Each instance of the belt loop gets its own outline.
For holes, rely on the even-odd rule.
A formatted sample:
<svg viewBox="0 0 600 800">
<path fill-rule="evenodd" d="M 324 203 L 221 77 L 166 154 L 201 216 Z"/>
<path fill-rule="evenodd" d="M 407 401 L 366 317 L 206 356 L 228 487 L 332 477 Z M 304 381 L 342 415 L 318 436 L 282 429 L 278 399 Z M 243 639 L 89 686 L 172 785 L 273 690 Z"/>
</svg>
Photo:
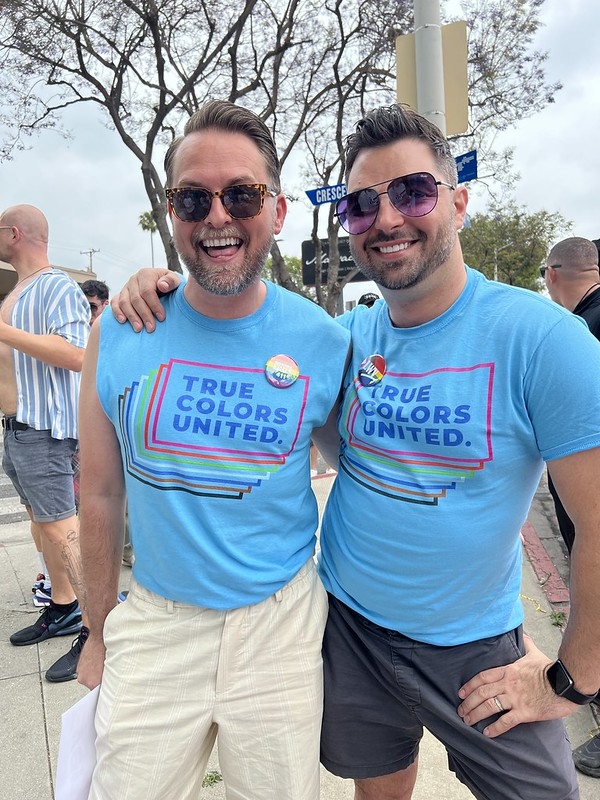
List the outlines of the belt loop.
<svg viewBox="0 0 600 800">
<path fill-rule="evenodd" d="M 174 612 L 174 601 L 170 599 L 166 599 L 166 609 L 168 614 L 173 614 Z"/>
</svg>

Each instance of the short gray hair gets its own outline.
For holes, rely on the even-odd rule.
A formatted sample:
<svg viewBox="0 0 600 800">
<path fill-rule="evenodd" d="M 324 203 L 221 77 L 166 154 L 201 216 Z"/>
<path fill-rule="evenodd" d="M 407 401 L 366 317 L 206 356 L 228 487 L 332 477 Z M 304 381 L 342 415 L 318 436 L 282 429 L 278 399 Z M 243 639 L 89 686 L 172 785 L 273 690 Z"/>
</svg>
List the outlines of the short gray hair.
<svg viewBox="0 0 600 800">
<path fill-rule="evenodd" d="M 552 247 L 547 259 L 547 263 L 551 266 L 553 265 L 548 262 L 552 261 L 557 265 L 569 267 L 576 269 L 583 267 L 598 266 L 598 250 L 593 241 L 582 237 L 570 237 L 559 242 Z"/>
</svg>

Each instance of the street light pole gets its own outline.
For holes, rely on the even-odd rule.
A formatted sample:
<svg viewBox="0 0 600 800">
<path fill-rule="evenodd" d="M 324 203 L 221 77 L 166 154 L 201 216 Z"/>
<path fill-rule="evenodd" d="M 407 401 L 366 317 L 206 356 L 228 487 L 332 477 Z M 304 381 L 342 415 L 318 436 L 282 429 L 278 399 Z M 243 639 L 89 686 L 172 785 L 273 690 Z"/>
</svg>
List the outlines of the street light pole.
<svg viewBox="0 0 600 800">
<path fill-rule="evenodd" d="M 416 83 L 418 110 L 423 116 L 436 125 L 446 135 L 446 122 L 442 33 L 439 0 L 414 0 L 415 50 L 416 72 Z"/>
</svg>

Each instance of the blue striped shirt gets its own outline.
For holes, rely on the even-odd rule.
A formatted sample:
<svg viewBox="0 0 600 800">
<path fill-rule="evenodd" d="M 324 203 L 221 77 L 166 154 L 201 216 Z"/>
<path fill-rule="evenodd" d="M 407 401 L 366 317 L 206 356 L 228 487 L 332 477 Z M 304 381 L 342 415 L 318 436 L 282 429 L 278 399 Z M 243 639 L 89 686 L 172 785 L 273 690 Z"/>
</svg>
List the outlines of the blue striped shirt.
<svg viewBox="0 0 600 800">
<path fill-rule="evenodd" d="M 77 415 L 80 381 L 80 373 L 47 364 L 17 350 L 13 350 L 13 354 L 17 392 L 17 420 L 39 430 L 50 430 L 52 437 L 58 439 L 77 438 Z M 50 272 L 43 273 L 23 289 L 12 310 L 11 323 L 16 328 L 39 335 L 53 334 L 61 336 L 76 347 L 85 348 L 89 333 L 90 308 L 85 296 L 76 283 L 63 272 L 53 268 Z"/>
</svg>

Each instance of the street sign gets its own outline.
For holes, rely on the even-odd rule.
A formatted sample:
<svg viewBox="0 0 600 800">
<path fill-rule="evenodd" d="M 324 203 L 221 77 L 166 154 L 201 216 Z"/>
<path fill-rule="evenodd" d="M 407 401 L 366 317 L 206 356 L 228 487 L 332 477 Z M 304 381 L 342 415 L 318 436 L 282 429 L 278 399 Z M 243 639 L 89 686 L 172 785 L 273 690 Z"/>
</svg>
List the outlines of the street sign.
<svg viewBox="0 0 600 800">
<path fill-rule="evenodd" d="M 477 150 L 472 150 L 455 158 L 458 172 L 458 183 L 466 182 L 477 178 Z"/>
<path fill-rule="evenodd" d="M 315 286 L 315 279 L 316 255 L 314 242 L 310 240 L 302 241 L 302 281 L 305 286 Z M 348 237 L 340 237 L 338 241 L 339 255 L 340 261 L 338 275 L 341 278 L 357 267 L 350 253 Z M 329 245 L 327 240 L 321 239 L 321 284 L 327 284 L 327 273 L 329 262 Z M 360 272 L 349 282 L 356 282 L 369 280 Z"/>
<path fill-rule="evenodd" d="M 334 186 L 327 186 L 310 190 L 306 190 L 306 194 L 313 205 L 317 206 L 322 204 L 336 202 L 346 195 L 346 185 L 342 183 Z"/>
</svg>

